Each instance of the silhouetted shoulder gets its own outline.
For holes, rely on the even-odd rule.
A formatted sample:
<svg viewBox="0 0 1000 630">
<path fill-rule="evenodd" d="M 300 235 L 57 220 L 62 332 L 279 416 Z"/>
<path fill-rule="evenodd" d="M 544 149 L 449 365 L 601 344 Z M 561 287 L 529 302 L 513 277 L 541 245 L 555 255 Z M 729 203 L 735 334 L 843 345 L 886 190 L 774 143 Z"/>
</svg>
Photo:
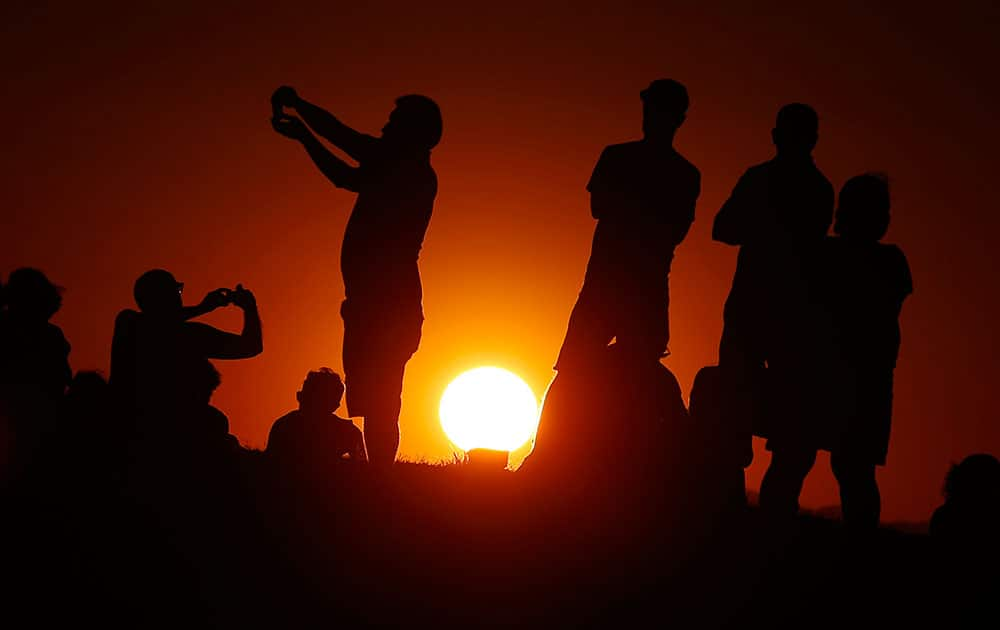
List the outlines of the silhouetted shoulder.
<svg viewBox="0 0 1000 630">
<path fill-rule="evenodd" d="M 295 423 L 297 423 L 301 414 L 299 410 L 294 410 L 277 419 L 273 424 L 270 430 L 265 450 L 272 453 L 284 446 L 284 441 L 289 431 L 293 429 Z"/>
<path fill-rule="evenodd" d="M 883 244 L 879 243 L 879 248 L 882 258 L 887 269 L 891 274 L 893 287 L 898 292 L 897 294 L 901 299 L 913 293 L 913 280 L 908 262 L 901 248 L 892 244 Z"/>
</svg>

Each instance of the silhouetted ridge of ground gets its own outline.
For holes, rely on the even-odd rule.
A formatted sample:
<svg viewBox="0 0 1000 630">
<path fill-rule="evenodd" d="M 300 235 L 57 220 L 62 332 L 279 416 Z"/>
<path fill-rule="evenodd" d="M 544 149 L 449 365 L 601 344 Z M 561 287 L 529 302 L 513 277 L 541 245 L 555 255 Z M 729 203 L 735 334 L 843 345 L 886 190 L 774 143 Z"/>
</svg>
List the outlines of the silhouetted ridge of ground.
<svg viewBox="0 0 1000 630">
<path fill-rule="evenodd" d="M 5 564 L 11 579 L 5 615 L 33 620 L 33 624 L 98 621 L 106 625 L 138 627 L 164 624 L 290 627 L 304 623 L 384 625 L 556 626 L 662 624 L 705 627 L 798 626 L 858 619 L 897 626 L 929 618 L 940 586 L 929 538 L 886 529 L 864 539 L 848 536 L 837 522 L 808 516 L 782 526 L 766 522 L 756 508 L 739 515 L 717 513 L 665 479 L 614 473 L 544 484 L 519 473 L 477 470 L 472 467 L 399 464 L 386 473 L 347 465 L 290 476 L 271 469 L 259 452 L 242 452 L 230 465 L 207 471 L 178 461 L 126 489 L 82 488 L 73 476 L 44 481 L 6 498 L 5 541 L 12 552 Z"/>
</svg>

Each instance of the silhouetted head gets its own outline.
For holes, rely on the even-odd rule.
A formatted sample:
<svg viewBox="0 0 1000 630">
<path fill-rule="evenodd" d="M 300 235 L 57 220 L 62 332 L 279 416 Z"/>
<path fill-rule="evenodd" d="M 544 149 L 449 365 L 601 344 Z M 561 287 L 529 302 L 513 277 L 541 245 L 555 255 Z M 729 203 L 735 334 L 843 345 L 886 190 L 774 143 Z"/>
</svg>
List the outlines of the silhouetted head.
<svg viewBox="0 0 1000 630">
<path fill-rule="evenodd" d="M 170 272 L 162 269 L 156 269 L 145 272 L 137 279 L 134 286 L 134 296 L 137 306 L 145 313 L 159 315 L 174 315 L 179 313 L 183 305 L 181 294 L 183 287 L 183 283 L 178 282 Z"/>
<path fill-rule="evenodd" d="M 62 289 L 50 282 L 43 272 L 33 268 L 21 268 L 11 272 L 4 290 L 4 300 L 10 314 L 20 319 L 42 321 L 47 321 L 60 309 L 62 301 Z"/>
<path fill-rule="evenodd" d="M 192 402 L 197 405 L 208 405 L 213 394 L 221 384 L 221 375 L 212 363 L 206 359 L 192 363 L 190 373 L 186 375 Z"/>
<path fill-rule="evenodd" d="M 399 97 L 396 101 L 396 107 L 390 114 L 388 121 L 382 130 L 382 137 L 396 145 L 408 148 L 429 151 L 435 147 L 441 139 L 443 124 L 440 109 L 433 100 L 425 96 L 412 94 Z"/>
<path fill-rule="evenodd" d="M 997 509 L 1000 501 L 1000 462 L 992 455 L 983 453 L 968 456 L 958 464 L 952 466 L 946 476 L 944 487 L 944 494 L 947 502 L 969 505 L 980 505 L 986 507 L 992 504 L 993 509 Z"/>
<path fill-rule="evenodd" d="M 643 135 L 648 138 L 672 138 L 676 131 L 684 121 L 689 104 L 689 98 L 688 93 L 684 85 L 672 79 L 659 79 L 651 82 L 649 86 L 640 92 L 640 97 L 643 103 Z"/>
<path fill-rule="evenodd" d="M 301 389 L 296 395 L 300 405 L 300 409 L 309 413 L 324 414 L 332 414 L 340 405 L 344 394 L 345 388 L 340 376 L 329 368 L 323 367 L 318 370 L 309 372 Z"/>
<path fill-rule="evenodd" d="M 887 176 L 871 173 L 853 177 L 846 182 L 840 192 L 834 227 L 834 232 L 846 238 L 856 240 L 877 241 L 884 237 L 888 229 L 890 221 L 890 196 Z"/>
<path fill-rule="evenodd" d="M 772 139 L 779 154 L 793 157 L 808 156 L 816 146 L 818 136 L 818 116 L 816 112 L 811 106 L 800 103 L 792 103 L 781 108 L 777 115 L 775 127 L 772 131 Z"/>
</svg>

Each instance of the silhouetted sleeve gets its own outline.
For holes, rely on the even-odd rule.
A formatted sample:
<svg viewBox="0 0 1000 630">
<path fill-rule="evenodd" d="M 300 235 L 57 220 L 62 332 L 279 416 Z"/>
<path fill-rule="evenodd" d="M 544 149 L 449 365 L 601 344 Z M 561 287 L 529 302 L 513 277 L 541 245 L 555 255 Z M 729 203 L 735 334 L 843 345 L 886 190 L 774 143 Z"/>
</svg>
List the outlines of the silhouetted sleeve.
<svg viewBox="0 0 1000 630">
<path fill-rule="evenodd" d="M 269 432 L 267 443 L 265 448 L 265 452 L 272 457 L 281 455 L 287 452 L 286 435 L 287 416 L 283 416 L 274 422 Z"/>
<path fill-rule="evenodd" d="M 818 193 L 812 218 L 813 223 L 808 228 L 807 234 L 811 237 L 816 238 L 822 238 L 827 235 L 832 224 L 834 215 L 835 197 L 835 192 L 833 186 L 825 177 L 821 177 L 822 185 L 818 187 Z"/>
<path fill-rule="evenodd" d="M 906 258 L 904 254 L 900 248 L 893 246 L 892 250 L 895 260 L 895 293 L 900 306 L 905 299 L 907 297 L 913 293 L 913 283 L 911 271 Z"/>
<path fill-rule="evenodd" d="M 613 192 L 612 159 L 609 148 L 605 148 L 598 159 L 586 188 L 591 195 L 591 211 L 593 218 L 600 220 L 608 215 L 610 211 Z"/>
<path fill-rule="evenodd" d="M 115 387 L 127 387 L 125 380 L 133 373 L 136 350 L 135 340 L 137 319 L 140 315 L 134 310 L 123 310 L 118 315 L 115 320 L 111 349 L 111 357 L 109 383 Z"/>
<path fill-rule="evenodd" d="M 742 245 L 746 240 L 747 223 L 750 219 L 749 215 L 752 211 L 753 199 L 750 193 L 751 187 L 751 176 L 749 171 L 741 176 L 730 196 L 719 211 L 714 219 L 712 235 L 713 240 L 722 242 L 731 245 Z"/>
<path fill-rule="evenodd" d="M 692 172 L 690 176 L 685 194 L 681 197 L 677 217 L 677 223 L 674 229 L 675 233 L 675 245 L 681 243 L 686 237 L 695 218 L 695 213 L 697 200 L 700 194 L 701 186 L 701 177 L 700 173 L 696 168 L 692 167 Z"/>
</svg>

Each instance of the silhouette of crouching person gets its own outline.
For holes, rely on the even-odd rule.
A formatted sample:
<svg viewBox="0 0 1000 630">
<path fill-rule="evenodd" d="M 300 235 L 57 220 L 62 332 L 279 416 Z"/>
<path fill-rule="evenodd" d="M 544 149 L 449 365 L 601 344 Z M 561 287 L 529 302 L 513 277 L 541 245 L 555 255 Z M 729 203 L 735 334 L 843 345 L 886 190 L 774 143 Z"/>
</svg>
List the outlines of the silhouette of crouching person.
<svg viewBox="0 0 1000 630">
<path fill-rule="evenodd" d="M 356 463 L 368 462 L 363 434 L 351 421 L 335 415 L 342 402 L 345 388 L 340 376 L 326 367 L 309 372 L 296 397 L 299 403 L 298 409 L 290 412 L 275 421 L 270 431 L 265 452 L 269 460 L 276 466 L 285 471 L 308 471 L 317 472 L 324 467 L 333 466 L 343 459 Z"/>
</svg>

